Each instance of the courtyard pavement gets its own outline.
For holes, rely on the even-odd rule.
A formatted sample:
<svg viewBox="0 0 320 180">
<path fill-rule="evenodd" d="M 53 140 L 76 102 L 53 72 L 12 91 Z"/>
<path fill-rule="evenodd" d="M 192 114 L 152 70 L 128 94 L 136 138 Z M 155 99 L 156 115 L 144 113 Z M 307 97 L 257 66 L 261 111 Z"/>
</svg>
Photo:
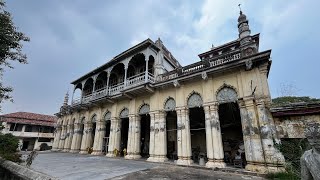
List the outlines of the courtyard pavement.
<svg viewBox="0 0 320 180">
<path fill-rule="evenodd" d="M 232 179 L 250 179 L 255 180 L 264 178 L 239 174 L 219 172 L 208 169 L 200 169 L 189 167 L 183 167 L 169 164 L 151 163 L 145 161 L 129 160 L 125 160 L 122 158 L 109 158 L 102 156 L 82 155 L 78 154 L 55 152 L 40 152 L 33 162 L 31 168 L 35 170 L 63 180 L 93 180 L 116 179 L 134 180 L 147 179 L 164 179 L 168 180 L 175 179 L 219 179 L 223 180 Z"/>
</svg>

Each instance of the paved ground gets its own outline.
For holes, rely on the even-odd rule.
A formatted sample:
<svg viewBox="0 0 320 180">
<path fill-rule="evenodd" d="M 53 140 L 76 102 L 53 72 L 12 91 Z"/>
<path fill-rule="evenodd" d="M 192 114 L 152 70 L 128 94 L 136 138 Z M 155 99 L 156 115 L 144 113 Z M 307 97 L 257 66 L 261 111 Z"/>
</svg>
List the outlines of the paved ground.
<svg viewBox="0 0 320 180">
<path fill-rule="evenodd" d="M 228 179 L 262 179 L 262 178 L 236 174 L 219 172 L 211 170 L 191 168 L 165 164 L 153 163 L 142 161 L 127 160 L 115 158 L 108 158 L 100 156 L 82 155 L 78 154 L 66 153 L 45 152 L 47 153 L 40 153 L 35 159 L 31 167 L 33 169 L 64 180 L 85 180 L 89 179 L 92 180 L 115 179 L 137 180 L 144 179 L 197 179 L 219 179 L 223 180 Z"/>
</svg>

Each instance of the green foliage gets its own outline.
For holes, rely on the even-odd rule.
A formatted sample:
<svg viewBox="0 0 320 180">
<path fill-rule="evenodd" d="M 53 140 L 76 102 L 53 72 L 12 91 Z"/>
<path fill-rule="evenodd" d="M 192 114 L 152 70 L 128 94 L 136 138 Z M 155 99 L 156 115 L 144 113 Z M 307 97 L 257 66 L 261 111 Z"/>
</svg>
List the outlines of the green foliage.
<svg viewBox="0 0 320 180">
<path fill-rule="evenodd" d="M 308 139 L 281 139 L 281 144 L 275 143 L 275 147 L 283 154 L 286 162 L 286 171 L 288 172 L 281 174 L 275 174 L 277 175 L 285 177 L 285 174 L 292 179 L 295 179 L 293 175 L 294 175 L 299 179 L 300 174 L 301 170 L 300 162 L 300 158 L 306 150 L 308 150 L 311 148 L 307 140 Z"/>
<path fill-rule="evenodd" d="M 13 68 L 13 67 L 10 62 L 11 61 L 17 61 L 20 63 L 27 63 L 27 59 L 26 55 L 22 53 L 22 46 L 23 48 L 22 42 L 28 42 L 29 38 L 28 37 L 24 35 L 24 33 L 18 31 L 18 29 L 14 24 L 12 20 L 12 17 L 10 13 L 4 9 L 6 4 L 2 1 L 0 1 L 0 103 L 4 100 L 11 100 L 12 102 L 12 98 L 10 95 L 10 91 L 11 93 L 13 89 L 10 87 L 5 86 L 1 80 L 4 68 L 4 67 Z"/>
<path fill-rule="evenodd" d="M 277 173 L 271 173 L 267 174 L 267 179 L 272 179 L 287 180 L 300 180 L 299 176 L 297 176 L 297 175 L 293 173 L 284 172 L 281 172 Z"/>
<path fill-rule="evenodd" d="M 17 152 L 17 150 L 19 142 L 18 138 L 9 133 L 10 134 L 4 134 L 0 133 L 0 156 L 5 159 L 16 162 L 20 162 L 20 156 Z"/>
<path fill-rule="evenodd" d="M 294 96 L 282 96 L 284 97 L 279 97 L 272 99 L 272 102 L 273 106 L 279 106 L 288 105 L 290 103 L 295 103 L 304 102 L 308 103 L 319 102 L 320 104 L 320 99 L 308 97 L 309 96 L 300 96 L 302 97 Z"/>
</svg>

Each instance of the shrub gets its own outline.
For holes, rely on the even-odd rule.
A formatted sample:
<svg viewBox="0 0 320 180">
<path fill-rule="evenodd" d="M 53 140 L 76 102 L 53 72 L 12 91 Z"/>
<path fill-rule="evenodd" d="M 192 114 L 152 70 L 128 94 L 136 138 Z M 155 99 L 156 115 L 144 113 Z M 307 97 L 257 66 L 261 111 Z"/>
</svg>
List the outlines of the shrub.
<svg viewBox="0 0 320 180">
<path fill-rule="evenodd" d="M 11 134 L 1 134 L 0 132 L 0 156 L 4 158 L 5 159 L 15 162 L 21 162 L 20 158 L 20 154 L 18 154 L 17 150 L 19 142 L 18 138 L 14 136 Z"/>
</svg>

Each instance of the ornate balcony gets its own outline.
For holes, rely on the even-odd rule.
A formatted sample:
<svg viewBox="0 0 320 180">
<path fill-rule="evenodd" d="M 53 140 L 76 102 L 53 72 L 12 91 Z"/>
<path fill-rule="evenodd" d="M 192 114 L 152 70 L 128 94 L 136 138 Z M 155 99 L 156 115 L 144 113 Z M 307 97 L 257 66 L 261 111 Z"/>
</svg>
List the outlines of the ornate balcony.
<svg viewBox="0 0 320 180">
<path fill-rule="evenodd" d="M 86 104 L 90 102 L 98 100 L 106 97 L 110 97 L 118 95 L 120 95 L 127 90 L 138 87 L 138 86 L 143 85 L 147 83 L 151 83 L 153 84 L 155 82 L 153 74 L 152 74 L 148 72 L 147 75 L 144 71 L 144 73 L 138 74 L 129 78 L 126 79 L 126 81 L 120 83 L 113 86 L 107 87 L 109 88 L 106 87 L 96 90 L 92 93 L 81 98 L 77 98 L 72 100 L 72 106 L 77 106 L 82 104 Z"/>
</svg>

